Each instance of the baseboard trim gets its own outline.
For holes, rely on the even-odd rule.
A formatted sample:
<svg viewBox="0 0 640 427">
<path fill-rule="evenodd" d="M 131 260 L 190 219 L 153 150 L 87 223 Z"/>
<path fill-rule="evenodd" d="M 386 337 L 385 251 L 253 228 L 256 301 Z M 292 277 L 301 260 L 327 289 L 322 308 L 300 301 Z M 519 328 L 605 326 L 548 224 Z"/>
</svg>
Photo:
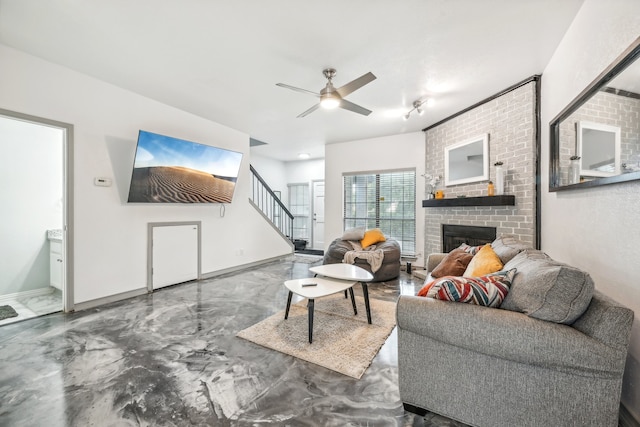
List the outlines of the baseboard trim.
<svg viewBox="0 0 640 427">
<path fill-rule="evenodd" d="M 258 261 L 244 264 L 216 271 L 203 274 L 201 278 L 202 280 L 217 277 L 226 274 L 233 273 L 255 267 L 273 262 L 278 261 L 291 256 L 293 254 L 288 254 L 282 255 Z"/>
<path fill-rule="evenodd" d="M 26 291 L 19 292 L 0 296 L 0 304 L 4 304 L 6 302 L 17 299 L 27 297 L 32 297 L 50 294 L 50 293 L 54 292 L 54 288 L 49 286 L 49 287 Z"/>
<path fill-rule="evenodd" d="M 76 303 L 74 306 L 74 311 L 79 311 L 93 308 L 107 304 L 120 301 L 149 293 L 146 287 L 142 288 L 88 301 L 80 303 Z M 290 254 L 274 257 L 259 261 L 240 265 L 229 268 L 207 273 L 202 275 L 200 280 L 204 280 L 239 271 L 280 260 L 290 256 Z M 188 284 L 192 282 L 184 282 Z"/>
<path fill-rule="evenodd" d="M 621 403 L 619 413 L 619 427 L 640 427 L 640 422 L 634 418 L 630 411 L 626 408 L 624 404 Z"/>
<path fill-rule="evenodd" d="M 88 301 L 74 304 L 74 311 L 79 311 L 93 308 L 107 304 L 120 301 L 149 293 L 146 287 L 142 288 L 117 294 Z"/>
</svg>

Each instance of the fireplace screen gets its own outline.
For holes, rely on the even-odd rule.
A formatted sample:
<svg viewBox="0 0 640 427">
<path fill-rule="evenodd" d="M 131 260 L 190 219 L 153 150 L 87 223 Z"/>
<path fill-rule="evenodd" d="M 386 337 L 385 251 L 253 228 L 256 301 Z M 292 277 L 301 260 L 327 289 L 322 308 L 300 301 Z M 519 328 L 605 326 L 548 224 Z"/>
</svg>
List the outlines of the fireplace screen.
<svg viewBox="0 0 640 427">
<path fill-rule="evenodd" d="M 442 242 L 443 252 L 447 253 L 465 243 L 471 246 L 478 246 L 493 242 L 496 238 L 496 227 L 467 226 L 465 225 L 454 225 L 442 224 Z"/>
</svg>

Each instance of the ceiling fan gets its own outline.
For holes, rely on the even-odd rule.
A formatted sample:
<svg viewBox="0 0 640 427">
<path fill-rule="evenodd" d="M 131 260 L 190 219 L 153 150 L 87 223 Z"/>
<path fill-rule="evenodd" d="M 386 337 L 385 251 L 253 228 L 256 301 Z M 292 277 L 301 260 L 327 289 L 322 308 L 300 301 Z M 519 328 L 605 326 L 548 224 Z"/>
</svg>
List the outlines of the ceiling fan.
<svg viewBox="0 0 640 427">
<path fill-rule="evenodd" d="M 275 85 L 296 91 L 313 95 L 320 98 L 320 102 L 297 116 L 299 118 L 304 117 L 316 110 L 321 106 L 328 109 L 339 107 L 354 112 L 367 116 L 371 113 L 371 111 L 344 99 L 344 97 L 365 85 L 376 79 L 375 75 L 369 72 L 337 89 L 333 87 L 332 79 L 336 74 L 336 70 L 332 68 L 328 68 L 322 71 L 328 81 L 325 87 L 319 93 L 281 83 Z"/>
</svg>

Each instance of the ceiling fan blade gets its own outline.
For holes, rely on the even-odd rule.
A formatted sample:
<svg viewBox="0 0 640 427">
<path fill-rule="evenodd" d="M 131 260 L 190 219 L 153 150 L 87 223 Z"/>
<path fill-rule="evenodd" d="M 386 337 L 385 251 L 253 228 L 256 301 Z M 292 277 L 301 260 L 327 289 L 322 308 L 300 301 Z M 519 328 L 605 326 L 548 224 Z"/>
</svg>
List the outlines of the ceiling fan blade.
<svg viewBox="0 0 640 427">
<path fill-rule="evenodd" d="M 342 99 L 340 103 L 340 108 L 341 108 L 357 113 L 367 116 L 373 111 L 364 108 L 358 105 L 344 99 Z"/>
<path fill-rule="evenodd" d="M 298 114 L 297 118 L 302 118 L 316 110 L 320 107 L 320 104 L 318 103 L 310 108 L 299 115 Z"/>
<path fill-rule="evenodd" d="M 277 86 L 293 90 L 298 92 L 305 93 L 313 95 L 319 98 L 319 94 L 308 90 L 292 86 L 282 83 L 276 83 Z"/>
<path fill-rule="evenodd" d="M 368 72 L 360 77 L 348 83 L 335 90 L 342 98 L 358 89 L 376 79 L 376 76 L 370 72 Z"/>
</svg>

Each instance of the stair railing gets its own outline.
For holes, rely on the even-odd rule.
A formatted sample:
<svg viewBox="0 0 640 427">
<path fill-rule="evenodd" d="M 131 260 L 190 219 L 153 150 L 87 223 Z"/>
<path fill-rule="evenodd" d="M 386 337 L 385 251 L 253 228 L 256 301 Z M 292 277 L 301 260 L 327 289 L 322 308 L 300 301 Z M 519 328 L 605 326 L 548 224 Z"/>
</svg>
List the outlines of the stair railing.
<svg viewBox="0 0 640 427">
<path fill-rule="evenodd" d="M 250 164 L 252 191 L 252 201 L 265 216 L 284 237 L 291 241 L 293 240 L 293 216 L 291 213 L 255 169 Z"/>
</svg>

